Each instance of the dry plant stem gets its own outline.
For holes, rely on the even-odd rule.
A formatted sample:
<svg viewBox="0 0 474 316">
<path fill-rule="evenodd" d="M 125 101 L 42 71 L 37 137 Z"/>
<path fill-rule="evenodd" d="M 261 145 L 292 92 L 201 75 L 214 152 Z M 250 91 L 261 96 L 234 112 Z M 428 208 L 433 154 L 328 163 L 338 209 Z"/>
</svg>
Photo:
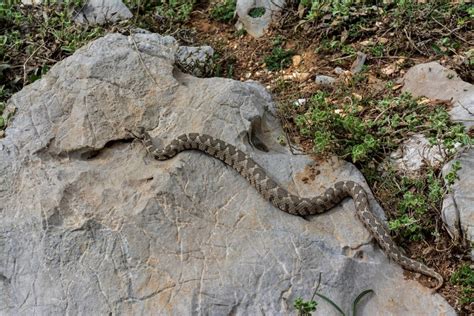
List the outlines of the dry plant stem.
<svg viewBox="0 0 474 316">
<path fill-rule="evenodd" d="M 418 51 L 421 55 L 425 56 L 426 54 L 419 49 L 415 44 L 409 35 L 406 28 L 404 28 L 404 32 L 408 40 L 412 47 Z"/>
<path fill-rule="evenodd" d="M 465 43 L 472 45 L 474 44 L 472 43 L 471 43 L 463 38 L 457 34 L 456 35 L 456 31 L 460 29 L 460 27 L 459 27 L 455 29 L 451 30 L 446 26 L 441 23 L 433 17 L 431 17 L 433 21 L 434 21 L 449 32 L 448 34 L 443 34 L 443 36 L 449 36 L 452 34 Z"/>
<path fill-rule="evenodd" d="M 42 44 L 42 45 L 36 48 L 32 53 L 25 61 L 23 64 L 23 85 L 25 86 L 27 82 L 27 73 L 26 68 L 27 64 L 32 57 L 43 47 L 44 47 L 44 44 Z"/>
</svg>

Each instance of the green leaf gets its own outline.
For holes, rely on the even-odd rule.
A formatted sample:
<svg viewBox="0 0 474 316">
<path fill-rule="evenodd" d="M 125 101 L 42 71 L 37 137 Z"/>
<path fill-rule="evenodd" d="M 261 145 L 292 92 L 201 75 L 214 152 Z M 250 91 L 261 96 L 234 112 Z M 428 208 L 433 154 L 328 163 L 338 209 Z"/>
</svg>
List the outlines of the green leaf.
<svg viewBox="0 0 474 316">
<path fill-rule="evenodd" d="M 327 297 L 319 293 L 316 293 L 316 295 L 317 295 L 326 301 L 330 304 L 340 313 L 341 313 L 341 315 L 345 316 L 345 314 L 339 306 L 330 299 Z"/>
<path fill-rule="evenodd" d="M 356 316 L 356 313 L 357 305 L 364 296 L 370 293 L 374 293 L 375 292 L 371 289 L 368 289 L 359 294 L 355 300 L 354 301 L 352 307 L 352 315 L 355 316 Z"/>
</svg>

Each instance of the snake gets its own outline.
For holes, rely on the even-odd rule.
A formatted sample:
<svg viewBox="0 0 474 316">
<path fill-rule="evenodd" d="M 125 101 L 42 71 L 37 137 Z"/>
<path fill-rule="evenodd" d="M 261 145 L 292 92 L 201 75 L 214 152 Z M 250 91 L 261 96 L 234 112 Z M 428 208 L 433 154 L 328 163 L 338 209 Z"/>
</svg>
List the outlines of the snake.
<svg viewBox="0 0 474 316">
<path fill-rule="evenodd" d="M 404 268 L 411 271 L 420 273 L 433 278 L 437 280 L 437 285 L 431 290 L 435 293 L 443 284 L 443 277 L 438 273 L 424 264 L 410 258 L 403 253 L 393 240 L 384 225 L 370 209 L 366 192 L 361 185 L 353 181 L 338 181 L 321 195 L 309 198 L 300 197 L 290 193 L 269 177 L 264 169 L 248 155 L 231 144 L 206 134 L 194 133 L 183 134 L 174 139 L 165 147 L 159 148 L 154 145 L 152 137 L 141 128 L 138 133 L 130 133 L 142 142 L 147 152 L 160 161 L 169 160 L 181 152 L 188 150 L 196 150 L 218 159 L 234 169 L 254 187 L 263 197 L 280 210 L 289 214 L 303 217 L 313 215 L 320 214 L 329 210 L 340 203 L 343 199 L 350 197 L 354 200 L 356 215 L 377 242 L 387 256 Z"/>
</svg>

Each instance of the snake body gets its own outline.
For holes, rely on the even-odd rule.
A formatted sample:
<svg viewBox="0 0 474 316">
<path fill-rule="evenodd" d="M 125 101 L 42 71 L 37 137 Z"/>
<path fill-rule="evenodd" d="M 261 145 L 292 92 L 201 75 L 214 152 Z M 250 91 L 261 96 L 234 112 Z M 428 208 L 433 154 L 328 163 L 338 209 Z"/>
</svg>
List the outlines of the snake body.
<svg viewBox="0 0 474 316">
<path fill-rule="evenodd" d="M 311 198 L 304 198 L 291 194 L 276 183 L 267 174 L 252 158 L 234 146 L 223 141 L 204 134 L 192 133 L 179 136 L 161 150 L 154 145 L 152 139 L 148 133 L 141 131 L 138 137 L 144 144 L 148 152 L 156 159 L 161 161 L 171 159 L 183 150 L 198 150 L 222 161 L 233 168 L 245 178 L 262 196 L 276 207 L 285 212 L 293 215 L 304 216 L 319 214 L 327 211 L 347 197 L 352 197 L 355 203 L 356 214 L 359 219 L 369 231 L 376 240 L 387 256 L 408 270 L 421 273 L 437 280 L 437 286 L 432 290 L 437 291 L 443 284 L 443 277 L 437 272 L 425 265 L 408 257 L 399 249 L 382 223 L 373 213 L 370 209 L 366 192 L 360 185 L 352 181 L 342 181 L 335 183 L 333 187 L 326 190 L 322 195 Z"/>
</svg>

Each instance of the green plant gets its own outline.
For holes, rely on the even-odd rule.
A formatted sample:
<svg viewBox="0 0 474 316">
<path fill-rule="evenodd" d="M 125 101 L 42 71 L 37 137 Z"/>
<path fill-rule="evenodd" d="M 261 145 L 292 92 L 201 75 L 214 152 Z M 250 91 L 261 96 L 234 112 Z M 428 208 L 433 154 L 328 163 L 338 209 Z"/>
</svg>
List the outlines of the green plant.
<svg viewBox="0 0 474 316">
<path fill-rule="evenodd" d="M 265 14 L 265 10 L 266 11 L 264 7 L 254 7 L 256 8 L 252 8 L 248 13 L 249 16 L 253 18 L 257 18 L 263 16 Z"/>
<path fill-rule="evenodd" d="M 297 298 L 294 302 L 294 306 L 296 310 L 298 310 L 299 315 L 302 316 L 307 316 L 311 315 L 311 312 L 316 311 L 317 303 L 317 302 L 313 300 L 313 296 L 312 299 L 308 301 L 305 301 L 301 298 Z"/>
<path fill-rule="evenodd" d="M 241 37 L 245 35 L 247 33 L 245 29 L 243 28 L 239 29 L 235 31 L 235 36 L 237 37 Z"/>
<path fill-rule="evenodd" d="M 470 145 L 472 140 L 462 125 L 450 122 L 448 112 L 441 106 L 433 108 L 418 102 L 407 94 L 387 96 L 379 100 L 354 98 L 354 96 L 344 96 L 343 100 L 336 103 L 331 102 L 331 96 L 325 92 L 318 92 L 309 99 L 306 112 L 296 115 L 295 122 L 302 135 L 314 137 L 314 146 L 316 153 L 334 153 L 344 157 L 348 157 L 354 162 L 365 162 L 372 161 L 382 155 L 382 151 L 395 150 L 402 141 L 404 135 L 409 135 L 413 133 L 423 133 L 429 137 L 433 145 L 443 145 L 449 155 L 453 153 L 457 144 Z M 363 77 L 353 79 L 359 80 L 358 84 L 363 83 Z M 422 123 L 428 120 L 428 124 Z"/>
<path fill-rule="evenodd" d="M 459 144 L 470 146 L 473 140 L 461 124 L 451 122 L 445 107 L 441 105 L 433 106 L 417 100 L 406 94 L 397 94 L 390 89 L 378 98 L 355 97 L 349 90 L 365 84 L 366 77 L 362 74 L 331 93 L 320 91 L 310 97 L 304 106 L 286 108 L 293 115 L 292 120 L 302 136 L 309 138 L 313 141 L 313 151 L 322 155 L 334 154 L 350 160 L 359 166 L 371 184 L 376 184 L 378 193 L 384 195 L 383 200 L 389 213 L 389 228 L 398 236 L 404 240 L 419 240 L 438 234 L 437 222 L 430 219 L 439 213 L 443 196 L 456 178 L 456 173 L 459 169 L 458 163 L 454 163 L 452 171 L 443 179 L 439 168 L 427 167 L 422 174 L 409 177 L 392 170 L 390 162 L 384 159 L 388 153 L 395 151 L 411 135 L 421 133 L 426 135 L 430 140 L 432 145 L 444 148 L 446 160 L 453 156 Z M 373 170 L 385 170 L 381 174 Z"/>
<path fill-rule="evenodd" d="M 469 18 L 474 19 L 474 7 L 472 6 L 467 6 L 466 11 L 466 12 L 469 16 Z"/>
<path fill-rule="evenodd" d="M 333 15 L 348 15 L 350 7 L 353 1 L 351 0 L 301 0 L 300 4 L 308 9 L 308 12 L 306 18 L 310 20 L 315 20 L 327 13 L 331 13 Z"/>
<path fill-rule="evenodd" d="M 291 65 L 291 57 L 295 54 L 293 50 L 287 50 L 282 47 L 282 39 L 277 37 L 274 41 L 274 46 L 272 50 L 271 54 L 265 57 L 264 61 L 268 70 L 274 71 L 286 68 Z"/>
<path fill-rule="evenodd" d="M 104 32 L 104 27 L 97 27 L 79 26 L 72 21 L 74 10 L 81 5 L 81 1 L 73 0 L 52 4 L 46 4 L 40 7 L 23 7 L 16 4 L 6 3 L 0 3 L 0 86 L 2 86 L 2 93 L 0 93 L 0 102 L 5 102 L 14 92 L 19 90 L 23 85 L 33 82 L 46 73 L 54 62 L 72 54 L 75 50 L 89 41 L 101 36 Z"/>
<path fill-rule="evenodd" d="M 341 52 L 346 55 L 352 55 L 356 54 L 356 50 L 350 45 L 339 42 L 341 41 L 335 40 L 331 40 L 323 39 L 321 43 L 316 49 L 317 54 L 318 53 L 330 53 Z"/>
<path fill-rule="evenodd" d="M 426 201 L 424 196 L 420 194 L 414 193 L 410 191 L 404 193 L 403 198 L 399 204 L 399 209 L 402 213 L 413 212 L 417 213 L 418 214 L 422 214 L 425 212 L 426 208 Z"/>
<path fill-rule="evenodd" d="M 156 11 L 159 15 L 168 19 L 174 22 L 184 22 L 188 20 L 196 2 L 195 0 L 161 0 L 156 7 Z"/>
<path fill-rule="evenodd" d="M 458 171 L 462 169 L 460 162 L 458 161 L 454 161 L 449 172 L 446 174 L 445 179 L 445 180 L 448 185 L 449 186 L 453 185 L 458 178 Z"/>
<path fill-rule="evenodd" d="M 455 161 L 451 170 L 451 174 L 447 179 L 442 177 L 441 170 L 433 167 L 426 167 L 425 172 L 408 177 L 401 175 L 393 170 L 387 171 L 382 175 L 371 173 L 367 176 L 370 182 L 378 182 L 377 186 L 381 187 L 388 205 L 393 209 L 388 225 L 389 229 L 405 240 L 416 241 L 424 239 L 428 237 L 438 235 L 436 224 L 432 219 L 433 216 L 438 216 L 442 203 L 443 197 L 453 183 L 448 179 L 456 179 L 456 173 L 460 167 Z M 369 173 L 365 167 L 364 173 Z"/>
<path fill-rule="evenodd" d="M 384 56 L 385 46 L 382 44 L 376 44 L 376 45 L 370 48 L 370 52 L 373 56 L 377 57 L 381 57 Z"/>
<path fill-rule="evenodd" d="M 419 221 L 412 217 L 404 213 L 403 215 L 395 219 L 388 222 L 389 229 L 393 231 L 398 232 L 402 237 L 407 238 L 411 240 L 419 240 L 423 239 L 422 228 L 418 223 Z"/>
<path fill-rule="evenodd" d="M 344 316 L 346 315 L 340 307 L 333 301 L 331 299 L 320 293 L 318 291 L 320 284 L 321 278 L 321 274 L 319 274 L 319 279 L 314 291 L 310 300 L 306 301 L 300 297 L 296 298 L 293 305 L 298 312 L 298 316 L 310 316 L 312 312 L 316 311 L 318 304 L 314 299 L 316 295 L 317 296 L 329 303 L 332 306 L 342 315 Z M 352 315 L 355 316 L 357 311 L 357 304 L 361 301 L 363 297 L 370 293 L 374 292 L 371 288 L 360 293 L 354 300 L 352 304 Z"/>
<path fill-rule="evenodd" d="M 318 31 L 324 31 L 327 35 L 325 39 L 331 41 L 343 37 L 345 42 L 350 43 L 361 38 L 373 37 L 377 36 L 376 30 L 381 24 L 398 34 L 388 47 L 383 48 L 379 45 L 367 49 L 372 56 L 382 57 L 395 50 L 402 50 L 406 53 L 429 55 L 435 54 L 446 55 L 459 54 L 459 48 L 463 47 L 462 39 L 453 33 L 439 32 L 441 24 L 444 29 L 453 29 L 465 31 L 472 29 L 472 6 L 467 3 L 458 3 L 451 1 L 427 1 L 423 3 L 418 1 L 380 1 L 331 0 L 300 0 L 298 8 L 303 9 L 304 19 L 301 23 L 315 23 L 318 27 Z M 405 32 L 410 36 L 404 36 Z M 411 43 L 421 43 L 420 45 Z"/>
<path fill-rule="evenodd" d="M 236 61 L 237 60 L 233 57 L 226 57 L 217 52 L 216 52 L 213 57 L 213 66 L 214 64 L 213 75 L 216 77 L 221 77 L 232 78 L 234 74 L 234 68 Z"/>
<path fill-rule="evenodd" d="M 426 173 L 426 177 L 428 188 L 428 203 L 429 203 L 433 206 L 440 204 L 442 199 L 445 192 L 445 189 L 443 185 L 442 180 L 438 177 L 436 176 L 435 171 L 432 169 Z"/>
<path fill-rule="evenodd" d="M 236 0 L 224 0 L 224 2 L 217 5 L 212 8 L 210 14 L 211 18 L 218 21 L 227 22 L 231 21 L 234 17 L 234 13 L 236 8 Z"/>
<path fill-rule="evenodd" d="M 464 264 L 458 268 L 458 270 L 453 273 L 450 278 L 450 283 L 461 286 L 461 291 L 463 295 L 461 298 L 463 304 L 470 304 L 474 302 L 474 269 L 469 264 Z"/>
</svg>

